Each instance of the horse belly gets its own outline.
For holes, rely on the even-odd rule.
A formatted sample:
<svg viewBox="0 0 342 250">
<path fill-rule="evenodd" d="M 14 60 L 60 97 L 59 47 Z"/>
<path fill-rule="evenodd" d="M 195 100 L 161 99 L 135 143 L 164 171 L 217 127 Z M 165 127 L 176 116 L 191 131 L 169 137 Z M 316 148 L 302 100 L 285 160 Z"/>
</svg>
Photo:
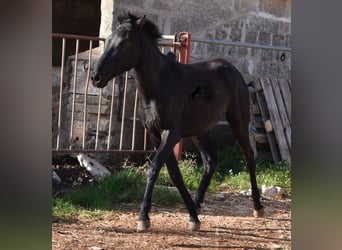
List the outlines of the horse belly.
<svg viewBox="0 0 342 250">
<path fill-rule="evenodd" d="M 211 128 L 214 127 L 226 111 L 224 103 L 219 105 L 204 105 L 199 107 L 195 109 L 189 109 L 184 112 L 183 115 L 181 130 L 182 137 L 193 136 L 205 133 Z"/>
</svg>

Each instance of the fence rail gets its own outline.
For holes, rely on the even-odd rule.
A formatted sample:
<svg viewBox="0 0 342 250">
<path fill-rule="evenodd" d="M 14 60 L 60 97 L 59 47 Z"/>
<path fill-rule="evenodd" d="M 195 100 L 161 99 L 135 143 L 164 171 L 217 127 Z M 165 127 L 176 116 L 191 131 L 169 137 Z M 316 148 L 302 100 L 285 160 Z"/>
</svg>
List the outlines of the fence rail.
<svg viewBox="0 0 342 250">
<path fill-rule="evenodd" d="M 94 48 L 93 42 L 97 41 L 105 43 L 105 39 L 96 37 L 52 33 L 52 39 L 59 39 L 61 44 L 60 51 L 61 59 L 59 81 L 59 92 L 57 96 L 58 103 L 53 126 L 54 135 L 52 144 L 52 152 L 56 154 L 74 153 L 79 152 L 89 153 L 94 152 L 98 153 L 113 152 L 152 152 L 153 148 L 149 147 L 147 133 L 145 129 L 138 129 L 137 119 L 138 99 L 138 90 L 130 87 L 132 85 L 131 80 L 130 72 L 123 73 L 122 76 L 114 78 L 105 89 L 98 89 L 89 84 L 91 71 L 97 57 L 98 58 L 102 52 L 102 46 Z M 163 35 L 159 43 L 160 49 L 162 53 L 174 52 L 179 61 L 185 63 L 184 50 L 189 56 L 189 41 L 186 45 L 188 33 L 180 33 L 173 35 Z M 79 49 L 80 40 L 88 41 L 89 46 L 87 51 L 80 52 Z M 66 57 L 66 43 L 72 44 L 75 50 L 72 56 Z M 137 145 L 137 137 L 144 139 L 142 145 Z M 90 124 L 95 123 L 95 131 L 90 131 Z M 118 117 L 115 122 L 115 112 L 119 112 Z M 80 71 L 78 67 L 83 65 L 83 71 Z M 128 125 L 131 131 L 130 135 L 128 135 Z M 128 114 L 128 109 L 134 110 Z M 133 104 L 133 106 L 128 107 L 128 104 Z M 130 145 L 127 145 L 127 141 L 130 141 Z M 105 129 L 103 128 L 106 121 Z"/>
<path fill-rule="evenodd" d="M 155 151 L 149 144 L 146 130 L 140 128 L 137 122 L 138 98 L 138 90 L 131 88 L 131 77 L 129 72 L 125 72 L 119 77 L 114 78 L 105 89 L 98 89 L 89 84 L 91 71 L 94 64 L 94 58 L 100 56 L 103 46 L 93 48 L 95 44 L 106 43 L 104 38 L 53 33 L 51 38 L 60 40 L 60 66 L 59 88 L 58 99 L 58 111 L 53 114 L 57 117 L 54 121 L 54 135 L 52 149 L 53 154 L 62 154 L 82 152 L 87 153 L 106 153 L 113 152 L 130 153 L 134 152 L 139 153 L 145 152 L 149 153 Z M 287 47 L 256 44 L 195 37 L 191 38 L 190 33 L 182 32 L 174 35 L 163 35 L 159 43 L 160 49 L 162 53 L 174 52 L 178 60 L 183 63 L 189 63 L 190 43 L 194 42 L 229 46 L 281 51 L 291 53 L 291 49 Z M 66 56 L 66 43 L 74 43 L 74 51 L 70 57 Z M 181 159 L 182 143 L 178 143 L 174 150 L 177 159 Z M 88 51 L 80 52 L 80 40 L 88 43 Z M 228 125 L 227 121 L 219 121 L 218 125 Z M 90 131 L 89 126 L 95 122 L 94 131 Z M 83 63 L 83 71 L 79 72 L 78 67 Z M 104 130 L 104 120 L 109 121 Z M 83 78 L 78 74 L 85 74 Z M 115 113 L 118 117 L 115 122 Z M 126 112 L 131 108 L 131 113 Z M 129 136 L 127 130 L 131 130 Z"/>
<path fill-rule="evenodd" d="M 240 47 L 244 47 L 260 49 L 273 50 L 284 51 L 291 52 L 291 48 L 280 46 L 275 46 L 258 44 L 243 42 L 237 42 L 225 40 L 221 40 L 215 39 L 206 38 L 192 37 L 192 42 L 208 43 L 211 44 L 224 45 Z"/>
</svg>

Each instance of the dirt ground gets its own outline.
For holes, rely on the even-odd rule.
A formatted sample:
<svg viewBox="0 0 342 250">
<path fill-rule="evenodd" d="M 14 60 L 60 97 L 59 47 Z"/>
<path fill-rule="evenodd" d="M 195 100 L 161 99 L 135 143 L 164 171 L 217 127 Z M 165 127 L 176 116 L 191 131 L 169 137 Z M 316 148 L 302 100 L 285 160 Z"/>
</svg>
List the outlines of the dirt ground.
<svg viewBox="0 0 342 250">
<path fill-rule="evenodd" d="M 265 207 L 265 218 L 253 218 L 252 199 L 239 193 L 226 191 L 214 194 L 207 193 L 202 208 L 202 212 L 199 216 L 201 223 L 201 231 L 191 232 L 187 229 L 188 225 L 188 214 L 185 208 L 170 208 L 153 205 L 150 213 L 151 227 L 146 233 L 136 233 L 136 220 L 138 216 L 139 206 L 135 204 L 126 204 L 122 206 L 121 212 L 113 211 L 94 218 L 75 218 L 69 219 L 53 218 L 52 231 L 52 249 L 59 250 L 79 249 L 92 250 L 131 249 L 156 249 L 160 250 L 165 249 L 291 249 L 291 200 L 287 198 L 262 199 L 262 203 Z M 82 185 L 93 181 L 93 177 L 72 158 L 63 158 L 64 162 L 61 167 L 55 166 L 53 168 L 63 181 L 57 188 L 53 187 L 54 193 L 63 192 L 75 186 Z"/>
<path fill-rule="evenodd" d="M 83 218 L 78 218 L 66 220 L 54 219 L 52 226 L 52 249 L 87 249 L 91 250 L 114 249 L 291 249 L 291 199 L 262 199 L 265 206 L 265 218 L 252 218 L 252 199 L 237 193 L 219 193 L 217 194 L 207 194 L 199 219 L 201 220 L 201 231 L 191 232 L 187 229 L 188 223 L 188 214 L 184 208 L 171 209 L 164 207 L 153 206 L 150 215 L 152 227 L 145 233 L 136 233 L 136 221 L 139 209 L 136 205 L 128 204 L 123 208 L 123 212 L 111 212 L 101 217 L 89 219 Z"/>
</svg>

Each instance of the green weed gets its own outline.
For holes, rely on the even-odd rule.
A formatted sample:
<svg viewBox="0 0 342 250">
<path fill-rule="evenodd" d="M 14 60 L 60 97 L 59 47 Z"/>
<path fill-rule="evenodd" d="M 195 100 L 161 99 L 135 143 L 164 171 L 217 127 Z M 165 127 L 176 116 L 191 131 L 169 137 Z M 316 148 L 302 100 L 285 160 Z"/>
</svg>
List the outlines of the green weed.
<svg viewBox="0 0 342 250">
<path fill-rule="evenodd" d="M 63 195 L 57 197 L 53 197 L 52 204 L 52 212 L 54 216 L 63 216 L 70 217 L 81 214 L 80 212 L 86 216 L 96 216 L 100 214 L 104 211 L 110 211 L 118 208 L 125 203 L 133 203 L 138 205 L 142 200 L 146 183 L 146 177 L 145 173 L 137 168 L 129 168 L 117 172 L 105 178 L 98 182 L 76 188 Z M 220 190 L 220 185 L 225 184 L 230 190 L 239 191 L 250 189 L 250 180 L 238 146 L 228 147 L 218 153 L 218 165 L 208 188 L 208 192 L 216 192 Z M 256 167 L 257 179 L 259 189 L 263 185 L 273 185 L 285 188 L 287 194 L 291 194 L 291 169 L 283 162 L 276 164 L 265 162 L 257 161 Z M 170 178 L 165 165 L 161 170 L 153 194 L 153 203 L 165 206 L 176 206 L 183 203 L 182 199 L 177 191 L 166 187 L 174 186 Z M 186 153 L 184 159 L 178 163 L 185 184 L 188 189 L 193 190 L 197 189 L 202 178 L 204 170 L 203 165 L 198 164 L 196 155 L 188 153 Z"/>
</svg>

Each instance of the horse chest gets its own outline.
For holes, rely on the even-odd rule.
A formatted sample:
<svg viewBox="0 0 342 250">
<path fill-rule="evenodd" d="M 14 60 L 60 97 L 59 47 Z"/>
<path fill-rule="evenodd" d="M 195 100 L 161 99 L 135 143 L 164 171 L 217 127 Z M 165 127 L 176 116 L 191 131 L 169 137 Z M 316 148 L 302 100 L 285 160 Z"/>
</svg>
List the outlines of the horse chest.
<svg viewBox="0 0 342 250">
<path fill-rule="evenodd" d="M 148 129 L 156 128 L 160 128 L 160 114 L 159 110 L 158 105 L 155 101 L 152 101 L 148 102 L 142 102 L 141 108 L 142 106 L 141 114 L 143 122 Z"/>
</svg>

